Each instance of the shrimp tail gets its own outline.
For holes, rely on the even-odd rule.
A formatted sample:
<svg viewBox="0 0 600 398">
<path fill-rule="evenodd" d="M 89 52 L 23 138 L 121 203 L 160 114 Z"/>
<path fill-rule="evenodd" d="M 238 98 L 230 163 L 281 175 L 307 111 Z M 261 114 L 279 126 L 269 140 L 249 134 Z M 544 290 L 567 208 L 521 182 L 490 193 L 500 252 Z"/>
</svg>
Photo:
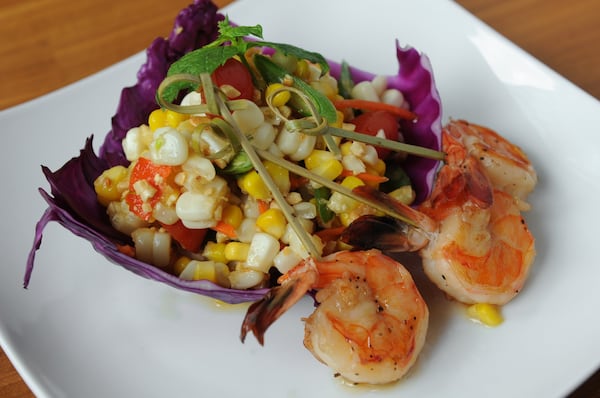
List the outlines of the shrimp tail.
<svg viewBox="0 0 600 398">
<path fill-rule="evenodd" d="M 313 258 L 308 258 L 279 278 L 281 284 L 271 289 L 259 300 L 253 303 L 248 309 L 242 324 L 240 339 L 244 343 L 247 333 L 251 331 L 261 345 L 264 345 L 264 335 L 269 327 L 282 315 L 308 292 L 315 283 L 318 277 L 315 264 Z"/>
<path fill-rule="evenodd" d="M 342 241 L 359 249 L 365 249 L 376 248 L 386 253 L 413 252 L 422 249 L 429 241 L 424 232 L 392 217 L 385 217 L 370 215 L 365 215 L 358 218 L 349 225 L 344 231 L 340 237 Z"/>
<path fill-rule="evenodd" d="M 452 135 L 448 132 L 444 131 L 442 136 L 445 149 L 447 153 L 446 161 L 448 166 L 442 168 L 438 173 L 434 190 L 427 202 L 431 202 L 431 207 L 441 209 L 448 205 L 452 206 L 465 203 L 470 202 L 483 209 L 488 208 L 492 205 L 493 201 L 492 185 L 480 163 L 476 159 L 469 155 L 460 140 Z"/>
</svg>

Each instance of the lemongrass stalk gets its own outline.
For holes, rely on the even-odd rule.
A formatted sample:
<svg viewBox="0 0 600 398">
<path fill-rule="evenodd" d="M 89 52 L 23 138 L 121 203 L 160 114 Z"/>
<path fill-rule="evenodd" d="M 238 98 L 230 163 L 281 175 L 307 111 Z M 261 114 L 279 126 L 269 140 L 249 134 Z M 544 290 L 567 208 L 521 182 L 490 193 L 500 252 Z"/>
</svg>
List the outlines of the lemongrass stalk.
<svg viewBox="0 0 600 398">
<path fill-rule="evenodd" d="M 322 135 L 329 150 L 337 157 L 341 156 L 341 152 L 335 140 L 326 132 L 327 122 L 319 113 L 314 103 L 300 90 L 294 87 L 285 85 L 274 90 L 265 99 L 267 104 L 271 110 L 276 115 L 286 123 L 286 126 L 289 126 L 291 131 L 298 130 L 302 130 L 302 133 L 313 135 Z M 292 124 L 298 119 L 290 120 L 283 116 L 279 110 L 272 102 L 274 97 L 279 93 L 284 91 L 286 91 L 299 96 L 306 105 L 311 115 L 309 119 L 299 119 L 307 122 L 301 128 L 300 125 Z M 314 121 L 308 122 L 312 118 Z"/>
<path fill-rule="evenodd" d="M 255 169 L 261 177 L 289 223 L 311 257 L 317 260 L 320 258 L 320 253 L 311 237 L 299 222 L 292 207 L 287 202 L 260 159 L 256 152 L 255 148 L 241 131 L 232 116 L 224 101 L 218 96 L 214 96 L 221 112 L 221 115 L 230 126 L 238 141 L 250 160 Z"/>
<path fill-rule="evenodd" d="M 293 173 L 309 179 L 319 184 L 369 206 L 387 215 L 400 220 L 410 225 L 425 229 L 418 224 L 418 221 L 412 219 L 407 215 L 412 213 L 412 209 L 404 214 L 399 213 L 396 209 L 393 209 L 381 203 L 362 196 L 358 195 L 351 190 L 341 185 L 314 173 L 294 163 L 288 161 L 269 152 L 264 150 L 256 149 L 257 154 L 264 159 L 278 164 Z"/>
<path fill-rule="evenodd" d="M 422 157 L 438 160 L 444 160 L 445 156 L 445 152 L 438 151 L 428 148 L 404 143 L 387 139 L 381 137 L 373 136 L 339 128 L 328 126 L 327 128 L 327 132 L 335 136 L 365 143 L 399 152 L 406 152 L 406 153 Z"/>
</svg>

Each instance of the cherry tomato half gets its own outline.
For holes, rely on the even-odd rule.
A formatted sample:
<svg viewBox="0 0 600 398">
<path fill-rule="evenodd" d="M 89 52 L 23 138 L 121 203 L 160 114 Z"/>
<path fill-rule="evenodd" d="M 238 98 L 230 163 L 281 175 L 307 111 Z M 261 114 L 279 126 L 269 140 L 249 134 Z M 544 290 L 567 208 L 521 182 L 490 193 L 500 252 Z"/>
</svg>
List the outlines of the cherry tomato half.
<svg viewBox="0 0 600 398">
<path fill-rule="evenodd" d="M 377 135 L 380 130 L 383 130 L 386 138 L 390 140 L 397 141 L 399 137 L 399 122 L 397 118 L 389 112 L 379 110 L 375 111 L 365 112 L 356 117 L 352 122 L 356 126 L 355 131 L 373 136 Z M 388 149 L 378 147 L 377 150 L 378 154 L 381 159 L 385 159 L 390 152 Z"/>
<path fill-rule="evenodd" d="M 153 196 L 147 201 L 153 208 L 160 200 L 166 183 L 158 184 L 156 177 L 160 176 L 163 182 L 172 174 L 173 167 L 165 165 L 156 165 L 146 158 L 140 157 L 131 172 L 129 187 L 129 192 L 125 198 L 126 202 L 133 213 L 145 220 L 149 220 L 153 212 L 144 206 L 145 201 L 140 196 L 136 194 L 134 186 L 136 182 L 144 180 L 156 190 Z"/>
<path fill-rule="evenodd" d="M 230 85 L 240 92 L 240 95 L 230 99 L 243 99 L 252 100 L 254 97 L 254 87 L 251 74 L 246 67 L 239 61 L 233 58 L 230 58 L 222 65 L 215 70 L 212 75 L 214 81 L 217 86 Z"/>
<path fill-rule="evenodd" d="M 201 248 L 207 233 L 207 229 L 190 229 L 184 226 L 181 220 L 178 220 L 175 224 L 169 225 L 162 224 L 162 226 L 171 236 L 175 240 L 180 243 L 183 248 L 192 252 L 198 252 Z"/>
</svg>

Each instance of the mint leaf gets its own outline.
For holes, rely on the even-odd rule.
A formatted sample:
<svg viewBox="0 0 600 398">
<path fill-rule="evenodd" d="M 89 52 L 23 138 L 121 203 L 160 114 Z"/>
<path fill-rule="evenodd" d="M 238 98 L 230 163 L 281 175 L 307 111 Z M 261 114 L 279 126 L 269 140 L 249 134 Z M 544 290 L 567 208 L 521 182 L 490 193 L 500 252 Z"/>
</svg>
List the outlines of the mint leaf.
<svg viewBox="0 0 600 398">
<path fill-rule="evenodd" d="M 334 123 L 337 119 L 336 110 L 331 101 L 323 94 L 298 77 L 291 75 L 284 69 L 272 61 L 267 57 L 258 54 L 254 56 L 254 64 L 265 81 L 270 83 L 275 82 L 282 83 L 286 76 L 292 77 L 294 86 L 305 93 L 314 103 L 320 115 L 330 123 Z M 297 103 L 291 104 L 296 106 L 298 111 L 307 116 L 309 115 L 308 109 L 304 109 L 302 101 L 297 101 Z"/>
<path fill-rule="evenodd" d="M 222 40 L 232 40 L 238 38 L 242 38 L 251 35 L 262 39 L 262 25 L 248 26 L 233 26 L 229 24 L 229 20 L 225 19 L 224 21 L 219 22 L 219 30 Z"/>
<path fill-rule="evenodd" d="M 217 47 L 204 47 L 193 51 L 186 54 L 177 61 L 172 64 L 167 73 L 168 76 L 183 73 L 198 75 L 205 73 L 211 74 L 215 69 L 225 63 L 230 58 L 238 53 L 238 49 L 231 46 L 221 46 Z"/>
<path fill-rule="evenodd" d="M 218 47 L 204 47 L 188 53 L 172 64 L 167 73 L 167 77 L 178 74 L 190 74 L 198 76 L 203 73 L 211 74 L 214 70 L 226 62 L 228 59 L 237 54 L 237 49 L 230 46 L 220 46 Z M 171 102 L 176 99 L 180 91 L 185 90 L 196 90 L 198 86 L 188 82 L 177 82 L 170 85 L 161 93 L 162 97 L 165 101 Z"/>
<path fill-rule="evenodd" d="M 296 46 L 288 44 L 263 41 L 259 41 L 252 43 L 257 46 L 262 46 L 269 47 L 282 52 L 286 55 L 296 56 L 299 59 L 305 59 L 310 62 L 319 64 L 321 67 L 322 75 L 329 71 L 329 65 L 326 60 L 321 54 L 314 52 L 308 51 Z"/>
</svg>

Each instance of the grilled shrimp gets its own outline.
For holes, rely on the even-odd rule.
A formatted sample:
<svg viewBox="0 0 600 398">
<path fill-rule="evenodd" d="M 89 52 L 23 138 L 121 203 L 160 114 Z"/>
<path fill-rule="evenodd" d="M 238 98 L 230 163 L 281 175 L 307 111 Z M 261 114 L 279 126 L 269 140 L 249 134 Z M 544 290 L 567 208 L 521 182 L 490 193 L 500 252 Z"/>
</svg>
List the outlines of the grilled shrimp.
<svg viewBox="0 0 600 398">
<path fill-rule="evenodd" d="M 402 377 L 415 362 L 423 346 L 427 332 L 429 311 L 410 274 L 401 264 L 374 249 L 366 251 L 343 251 L 334 253 L 318 261 L 308 258 L 280 278 L 281 285 L 275 288 L 262 300 L 253 304 L 249 309 L 242 327 L 242 341 L 249 330 L 253 332 L 262 345 L 265 330 L 284 312 L 309 290 L 316 289 L 317 308 L 305 321 L 304 345 L 315 357 L 350 382 L 358 383 L 379 384 L 394 382 Z"/>
<path fill-rule="evenodd" d="M 465 158 L 467 154 L 476 160 L 483 167 L 483 171 L 494 188 L 513 196 L 521 210 L 528 210 L 529 206 L 526 201 L 527 197 L 534 189 L 537 183 L 537 175 L 531 163 L 525 153 L 518 147 L 491 129 L 461 120 L 449 122 L 445 128 L 446 140 L 452 138 L 452 142 L 445 145 L 450 162 L 454 164 Z"/>
<path fill-rule="evenodd" d="M 534 239 L 521 214 L 521 210 L 528 209 L 527 196 L 534 188 L 537 178 L 533 167 L 520 149 L 489 129 L 459 121 L 453 121 L 444 129 L 442 137 L 444 150 L 447 155 L 445 164 L 439 171 L 432 194 L 417 210 L 436 227 L 420 231 L 428 240 L 426 244 L 412 245 L 407 235 L 413 228 L 397 221 L 370 216 L 361 217 L 347 228 L 342 238 L 347 242 L 360 248 L 375 247 L 387 252 L 410 251 L 419 251 L 425 273 L 442 290 L 459 301 L 466 303 L 485 303 L 502 305 L 511 300 L 521 289 L 524 284 L 535 256 Z"/>
</svg>

